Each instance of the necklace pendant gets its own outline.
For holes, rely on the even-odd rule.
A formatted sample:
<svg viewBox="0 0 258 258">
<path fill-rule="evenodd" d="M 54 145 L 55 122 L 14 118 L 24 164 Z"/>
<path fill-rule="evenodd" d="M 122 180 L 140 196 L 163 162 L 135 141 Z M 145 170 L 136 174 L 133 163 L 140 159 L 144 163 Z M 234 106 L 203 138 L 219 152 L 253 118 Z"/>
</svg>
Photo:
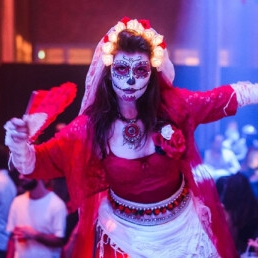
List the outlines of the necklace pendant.
<svg viewBox="0 0 258 258">
<path fill-rule="evenodd" d="M 132 119 L 128 119 L 124 117 L 121 113 L 118 113 L 118 118 L 124 122 L 126 123 L 126 124 L 123 129 L 123 144 L 128 144 L 130 149 L 134 149 L 140 146 L 142 135 L 141 129 L 140 128 L 136 123 L 138 119 L 137 117 Z"/>
<path fill-rule="evenodd" d="M 140 128 L 136 123 L 132 123 L 132 122 L 128 124 L 123 128 L 123 132 L 124 144 L 126 143 L 128 144 L 130 149 L 135 148 L 139 146 L 139 142 L 141 139 L 142 133 Z"/>
</svg>

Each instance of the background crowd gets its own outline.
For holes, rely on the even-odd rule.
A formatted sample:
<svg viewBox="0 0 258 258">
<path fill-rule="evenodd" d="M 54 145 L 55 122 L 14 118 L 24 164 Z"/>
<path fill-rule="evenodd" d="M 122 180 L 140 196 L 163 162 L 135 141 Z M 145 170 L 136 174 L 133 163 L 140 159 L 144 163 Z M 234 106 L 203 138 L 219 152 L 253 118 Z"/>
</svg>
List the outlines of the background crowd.
<svg viewBox="0 0 258 258">
<path fill-rule="evenodd" d="M 204 151 L 203 159 L 205 164 L 216 182 L 217 189 L 222 203 L 224 207 L 226 215 L 237 249 L 240 254 L 244 253 L 247 249 L 248 245 L 252 246 L 254 252 L 257 247 L 258 227 L 258 206 L 257 202 L 258 198 L 258 133 L 256 128 L 250 124 L 245 125 L 241 128 L 238 127 L 237 121 L 230 121 L 227 126 L 225 132 L 215 134 L 210 141 L 210 147 Z"/>
</svg>

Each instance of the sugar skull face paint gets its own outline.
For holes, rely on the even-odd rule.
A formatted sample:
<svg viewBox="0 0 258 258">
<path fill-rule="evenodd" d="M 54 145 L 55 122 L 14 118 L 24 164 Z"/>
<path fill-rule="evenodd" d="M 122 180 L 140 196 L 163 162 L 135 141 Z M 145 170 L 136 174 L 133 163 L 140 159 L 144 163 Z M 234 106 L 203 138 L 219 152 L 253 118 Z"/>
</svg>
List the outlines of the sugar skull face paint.
<svg viewBox="0 0 258 258">
<path fill-rule="evenodd" d="M 111 74 L 113 87 L 115 92 L 116 92 L 117 96 L 126 101 L 134 101 L 143 95 L 147 88 L 148 83 L 151 75 L 151 70 L 150 61 L 148 55 L 144 53 L 134 53 L 132 54 L 121 51 L 116 54 L 114 61 L 111 67 Z"/>
</svg>

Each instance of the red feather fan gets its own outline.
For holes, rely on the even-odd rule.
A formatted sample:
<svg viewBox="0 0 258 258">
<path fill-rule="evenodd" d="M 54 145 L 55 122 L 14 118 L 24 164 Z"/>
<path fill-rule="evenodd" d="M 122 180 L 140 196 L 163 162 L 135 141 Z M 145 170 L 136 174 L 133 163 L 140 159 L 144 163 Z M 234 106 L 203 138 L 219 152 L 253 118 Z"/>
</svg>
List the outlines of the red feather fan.
<svg viewBox="0 0 258 258">
<path fill-rule="evenodd" d="M 68 105 L 70 105 L 76 96 L 77 91 L 76 84 L 68 82 L 56 87 L 54 87 L 49 90 L 43 90 L 33 91 L 25 114 L 23 119 L 28 122 L 30 140 L 31 142 L 35 141 L 40 134 L 56 119 L 58 115 L 62 113 Z"/>
</svg>

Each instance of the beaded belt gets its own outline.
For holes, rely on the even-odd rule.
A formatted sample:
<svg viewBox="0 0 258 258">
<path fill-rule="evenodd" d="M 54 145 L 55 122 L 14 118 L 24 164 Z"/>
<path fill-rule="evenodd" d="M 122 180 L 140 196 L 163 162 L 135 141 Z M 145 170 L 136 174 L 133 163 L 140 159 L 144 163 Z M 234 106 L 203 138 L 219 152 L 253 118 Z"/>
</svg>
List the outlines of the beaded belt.
<svg viewBox="0 0 258 258">
<path fill-rule="evenodd" d="M 108 195 L 108 199 L 112 207 L 114 214 L 123 219 L 139 225 L 156 225 L 165 223 L 173 219 L 179 215 L 184 209 L 188 203 L 191 196 L 188 189 L 183 181 L 178 191 L 170 197 L 160 202 L 154 203 L 145 204 L 132 202 L 124 199 L 118 196 L 110 189 Z"/>
</svg>

